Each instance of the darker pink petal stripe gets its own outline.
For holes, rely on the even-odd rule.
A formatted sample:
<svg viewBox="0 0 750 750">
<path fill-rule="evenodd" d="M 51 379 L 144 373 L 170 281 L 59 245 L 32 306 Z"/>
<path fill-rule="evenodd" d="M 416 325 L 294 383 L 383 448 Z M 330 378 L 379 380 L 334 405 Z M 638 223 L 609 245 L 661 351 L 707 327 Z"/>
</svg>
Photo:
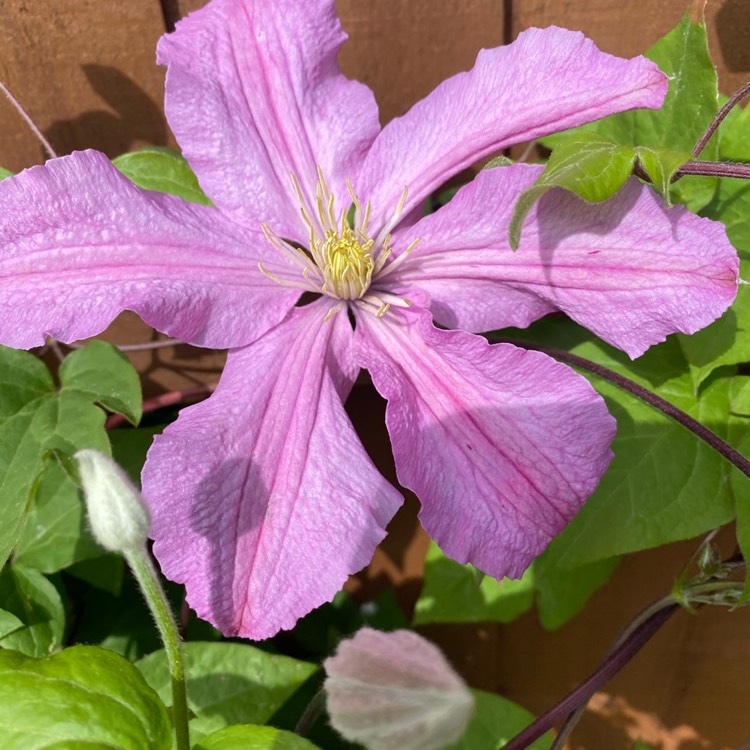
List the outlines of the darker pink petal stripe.
<svg viewBox="0 0 750 750">
<path fill-rule="evenodd" d="M 216 209 L 188 203 L 176 197 L 139 189 L 118 172 L 104 154 L 86 150 L 47 163 L 0 182 L 0 341 L 7 345 L 25 348 L 41 345 L 47 335 L 69 342 L 99 334 L 123 309 L 133 310 L 156 329 L 196 345 L 215 347 L 239 346 L 253 340 L 284 317 L 299 294 L 294 290 L 282 289 L 260 273 L 257 264 L 260 259 L 274 269 L 279 261 L 260 232 L 249 232 L 223 217 Z"/>
<path fill-rule="evenodd" d="M 389 312 L 381 321 L 359 313 L 355 356 L 370 372 L 377 390 L 388 400 L 386 417 L 400 483 L 414 491 L 423 505 L 419 520 L 448 555 L 460 562 L 470 562 L 494 577 L 517 577 L 567 523 L 594 490 L 612 457 L 609 448 L 616 426 L 603 401 L 585 379 L 545 355 L 505 345 L 489 345 L 484 339 L 459 331 L 435 330 L 426 311 L 414 308 Z"/>
<path fill-rule="evenodd" d="M 287 319 L 253 345 L 230 353 L 218 390 L 206 401 L 182 411 L 177 421 L 156 438 L 143 473 L 143 486 L 153 517 L 154 551 L 166 576 L 186 585 L 189 605 L 226 634 L 261 639 L 294 626 L 297 619 L 333 597 L 349 575 L 365 566 L 385 534 L 384 528 L 401 503 L 401 495 L 374 469 L 341 406 L 357 373 L 350 365 L 351 327 L 344 313 L 322 322 L 331 303 L 322 300 L 294 311 Z"/>
<path fill-rule="evenodd" d="M 692 333 L 713 322 L 730 306 L 736 296 L 739 270 L 737 254 L 720 223 L 694 215 L 682 207 L 667 208 L 653 191 L 633 177 L 613 199 L 594 205 L 561 190 L 550 191 L 531 212 L 524 224 L 521 246 L 515 253 L 508 245 L 508 227 L 516 199 L 540 175 L 541 167 L 518 165 L 485 170 L 436 213 L 394 237 L 397 247 L 406 247 L 415 237 L 422 237 L 418 247 L 385 284 L 417 287 L 430 295 L 433 314 L 442 325 L 480 332 L 511 326 L 525 326 L 550 311 L 561 310 L 611 344 L 635 357 L 676 331 Z"/>
</svg>

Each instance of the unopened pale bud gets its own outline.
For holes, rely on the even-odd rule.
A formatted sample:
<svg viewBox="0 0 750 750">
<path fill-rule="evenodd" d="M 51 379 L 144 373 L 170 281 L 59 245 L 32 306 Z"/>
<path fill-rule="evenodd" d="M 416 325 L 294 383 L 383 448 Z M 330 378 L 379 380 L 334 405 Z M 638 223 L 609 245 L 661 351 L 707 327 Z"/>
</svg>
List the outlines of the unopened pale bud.
<svg viewBox="0 0 750 750">
<path fill-rule="evenodd" d="M 341 642 L 335 655 L 325 660 L 327 705 L 332 726 L 347 740 L 362 744 L 370 750 L 438 750 L 460 739 L 474 710 L 473 695 L 436 646 L 412 631 L 402 630 L 386 633 L 363 627 L 353 638 Z"/>
<path fill-rule="evenodd" d="M 150 518 L 141 496 L 126 474 L 111 458 L 96 450 L 86 449 L 77 452 L 74 457 L 77 462 L 87 507 L 90 526 L 94 537 L 101 546 L 110 551 L 121 553 L 145 546 L 150 528 Z"/>
</svg>

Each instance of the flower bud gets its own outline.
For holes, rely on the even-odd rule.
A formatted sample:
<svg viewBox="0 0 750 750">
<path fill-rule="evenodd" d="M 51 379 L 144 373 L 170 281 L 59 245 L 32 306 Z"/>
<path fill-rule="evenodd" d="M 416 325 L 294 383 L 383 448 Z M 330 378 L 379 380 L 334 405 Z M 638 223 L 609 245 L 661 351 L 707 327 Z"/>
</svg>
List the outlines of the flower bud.
<svg viewBox="0 0 750 750">
<path fill-rule="evenodd" d="M 150 528 L 150 519 L 142 497 L 123 470 L 111 458 L 96 450 L 84 449 L 75 454 L 87 507 L 90 526 L 94 537 L 99 544 L 109 551 L 123 553 L 136 548 L 144 548 Z"/>
<path fill-rule="evenodd" d="M 412 631 L 402 630 L 387 633 L 363 627 L 353 638 L 341 642 L 335 655 L 323 662 L 327 677 L 324 685 L 331 724 L 346 740 L 363 744 L 369 750 L 436 750 L 457 741 L 463 734 L 474 709 L 474 699 L 467 687 L 436 646 Z"/>
</svg>

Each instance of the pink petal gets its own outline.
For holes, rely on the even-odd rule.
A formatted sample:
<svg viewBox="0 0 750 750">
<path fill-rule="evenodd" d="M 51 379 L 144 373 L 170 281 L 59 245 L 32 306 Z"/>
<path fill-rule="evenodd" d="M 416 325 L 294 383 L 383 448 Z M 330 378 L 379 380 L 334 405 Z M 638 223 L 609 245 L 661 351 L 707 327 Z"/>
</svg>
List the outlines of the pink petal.
<svg viewBox="0 0 750 750">
<path fill-rule="evenodd" d="M 189 408 L 155 440 L 143 473 L 144 495 L 150 504 L 153 520 L 154 551 L 167 578 L 186 584 L 190 606 L 228 635 L 261 639 L 293 626 L 298 618 L 334 596 L 349 575 L 365 566 L 385 534 L 384 528 L 402 501 L 400 495 L 376 471 L 355 434 L 342 405 L 357 372 L 350 363 L 351 328 L 345 313 L 322 321 L 332 302 L 323 300 L 294 310 L 291 316 L 251 346 L 231 351 L 218 390 L 206 401 Z"/>
<path fill-rule="evenodd" d="M 355 356 L 370 372 L 376 388 L 388 401 L 386 416 L 400 484 L 413 490 L 422 502 L 421 520 L 424 527 L 448 555 L 461 562 L 471 562 L 493 577 L 519 576 L 538 553 L 558 534 L 596 487 L 612 456 L 609 448 L 616 426 L 601 398 L 584 378 L 547 356 L 506 345 L 489 345 L 484 339 L 463 332 L 434 329 L 429 314 L 418 308 L 392 310 L 381 319 L 358 312 Z"/>
<path fill-rule="evenodd" d="M 551 310 L 561 310 L 605 340 L 635 357 L 676 330 L 690 334 L 708 325 L 725 311 L 737 294 L 738 258 L 720 223 L 700 218 L 681 207 L 666 208 L 653 191 L 634 178 L 612 199 L 600 204 L 590 204 L 560 189 L 548 192 L 525 220 L 520 249 L 513 253 L 508 244 L 508 228 L 516 198 L 539 177 L 540 167 L 518 165 L 487 170 L 459 192 L 450 203 L 393 239 L 400 248 L 420 236 L 421 241 L 386 285 L 416 286 L 430 295 L 433 314 L 442 325 L 478 332 L 510 326 L 524 327 Z"/>
<path fill-rule="evenodd" d="M 346 37 L 336 17 L 334 0 L 275 0 L 269 3 L 246 0 L 216 0 L 179 23 L 175 33 L 164 36 L 158 45 L 158 62 L 167 65 L 166 110 L 169 123 L 204 188 L 217 205 L 247 226 L 256 227 L 267 220 L 280 235 L 303 242 L 307 239 L 289 173 L 293 170 L 309 198 L 313 197 L 319 164 L 334 194 L 347 196 L 344 177 L 353 176 L 379 128 L 377 106 L 368 87 L 347 79 L 339 71 L 336 54 Z"/>
<path fill-rule="evenodd" d="M 111 165 L 105 155 L 88 150 L 48 162 L 0 182 L 0 343 L 21 348 L 41 345 L 48 334 L 68 343 L 100 333 L 124 309 L 134 310 L 152 327 L 190 343 L 218 348 L 246 344 L 283 318 L 298 296 L 293 290 L 283 289 L 261 274 L 256 263 L 270 253 L 269 268 L 276 268 L 277 257 L 262 235 L 238 227 L 213 208 L 186 203 L 181 199 L 137 188 Z"/>
<path fill-rule="evenodd" d="M 605 54 L 580 33 L 553 28 L 524 30 L 511 45 L 479 52 L 474 69 L 446 80 L 404 116 L 389 123 L 375 141 L 364 163 L 360 179 L 354 184 L 361 199 L 372 201 L 372 227 L 378 227 L 390 218 L 406 185 L 410 191 L 403 213 L 407 213 L 446 180 L 483 157 L 516 143 L 578 125 L 613 113 L 640 107 L 659 108 L 667 91 L 667 79 L 654 64 L 642 57 L 626 60 Z"/>
</svg>

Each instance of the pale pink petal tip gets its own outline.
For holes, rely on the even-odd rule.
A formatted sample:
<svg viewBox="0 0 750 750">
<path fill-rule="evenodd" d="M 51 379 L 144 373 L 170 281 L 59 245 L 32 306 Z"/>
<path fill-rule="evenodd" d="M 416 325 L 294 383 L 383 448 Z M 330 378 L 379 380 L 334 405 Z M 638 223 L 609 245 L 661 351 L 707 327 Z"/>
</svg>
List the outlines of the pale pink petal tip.
<svg viewBox="0 0 750 750">
<path fill-rule="evenodd" d="M 331 724 L 347 740 L 363 744 L 369 750 L 437 750 L 453 743 L 462 736 L 474 710 L 474 700 L 470 691 L 436 646 L 412 631 L 402 630 L 387 633 L 363 627 L 353 638 L 341 642 L 335 655 L 323 662 L 327 677 L 324 685 Z"/>
</svg>

